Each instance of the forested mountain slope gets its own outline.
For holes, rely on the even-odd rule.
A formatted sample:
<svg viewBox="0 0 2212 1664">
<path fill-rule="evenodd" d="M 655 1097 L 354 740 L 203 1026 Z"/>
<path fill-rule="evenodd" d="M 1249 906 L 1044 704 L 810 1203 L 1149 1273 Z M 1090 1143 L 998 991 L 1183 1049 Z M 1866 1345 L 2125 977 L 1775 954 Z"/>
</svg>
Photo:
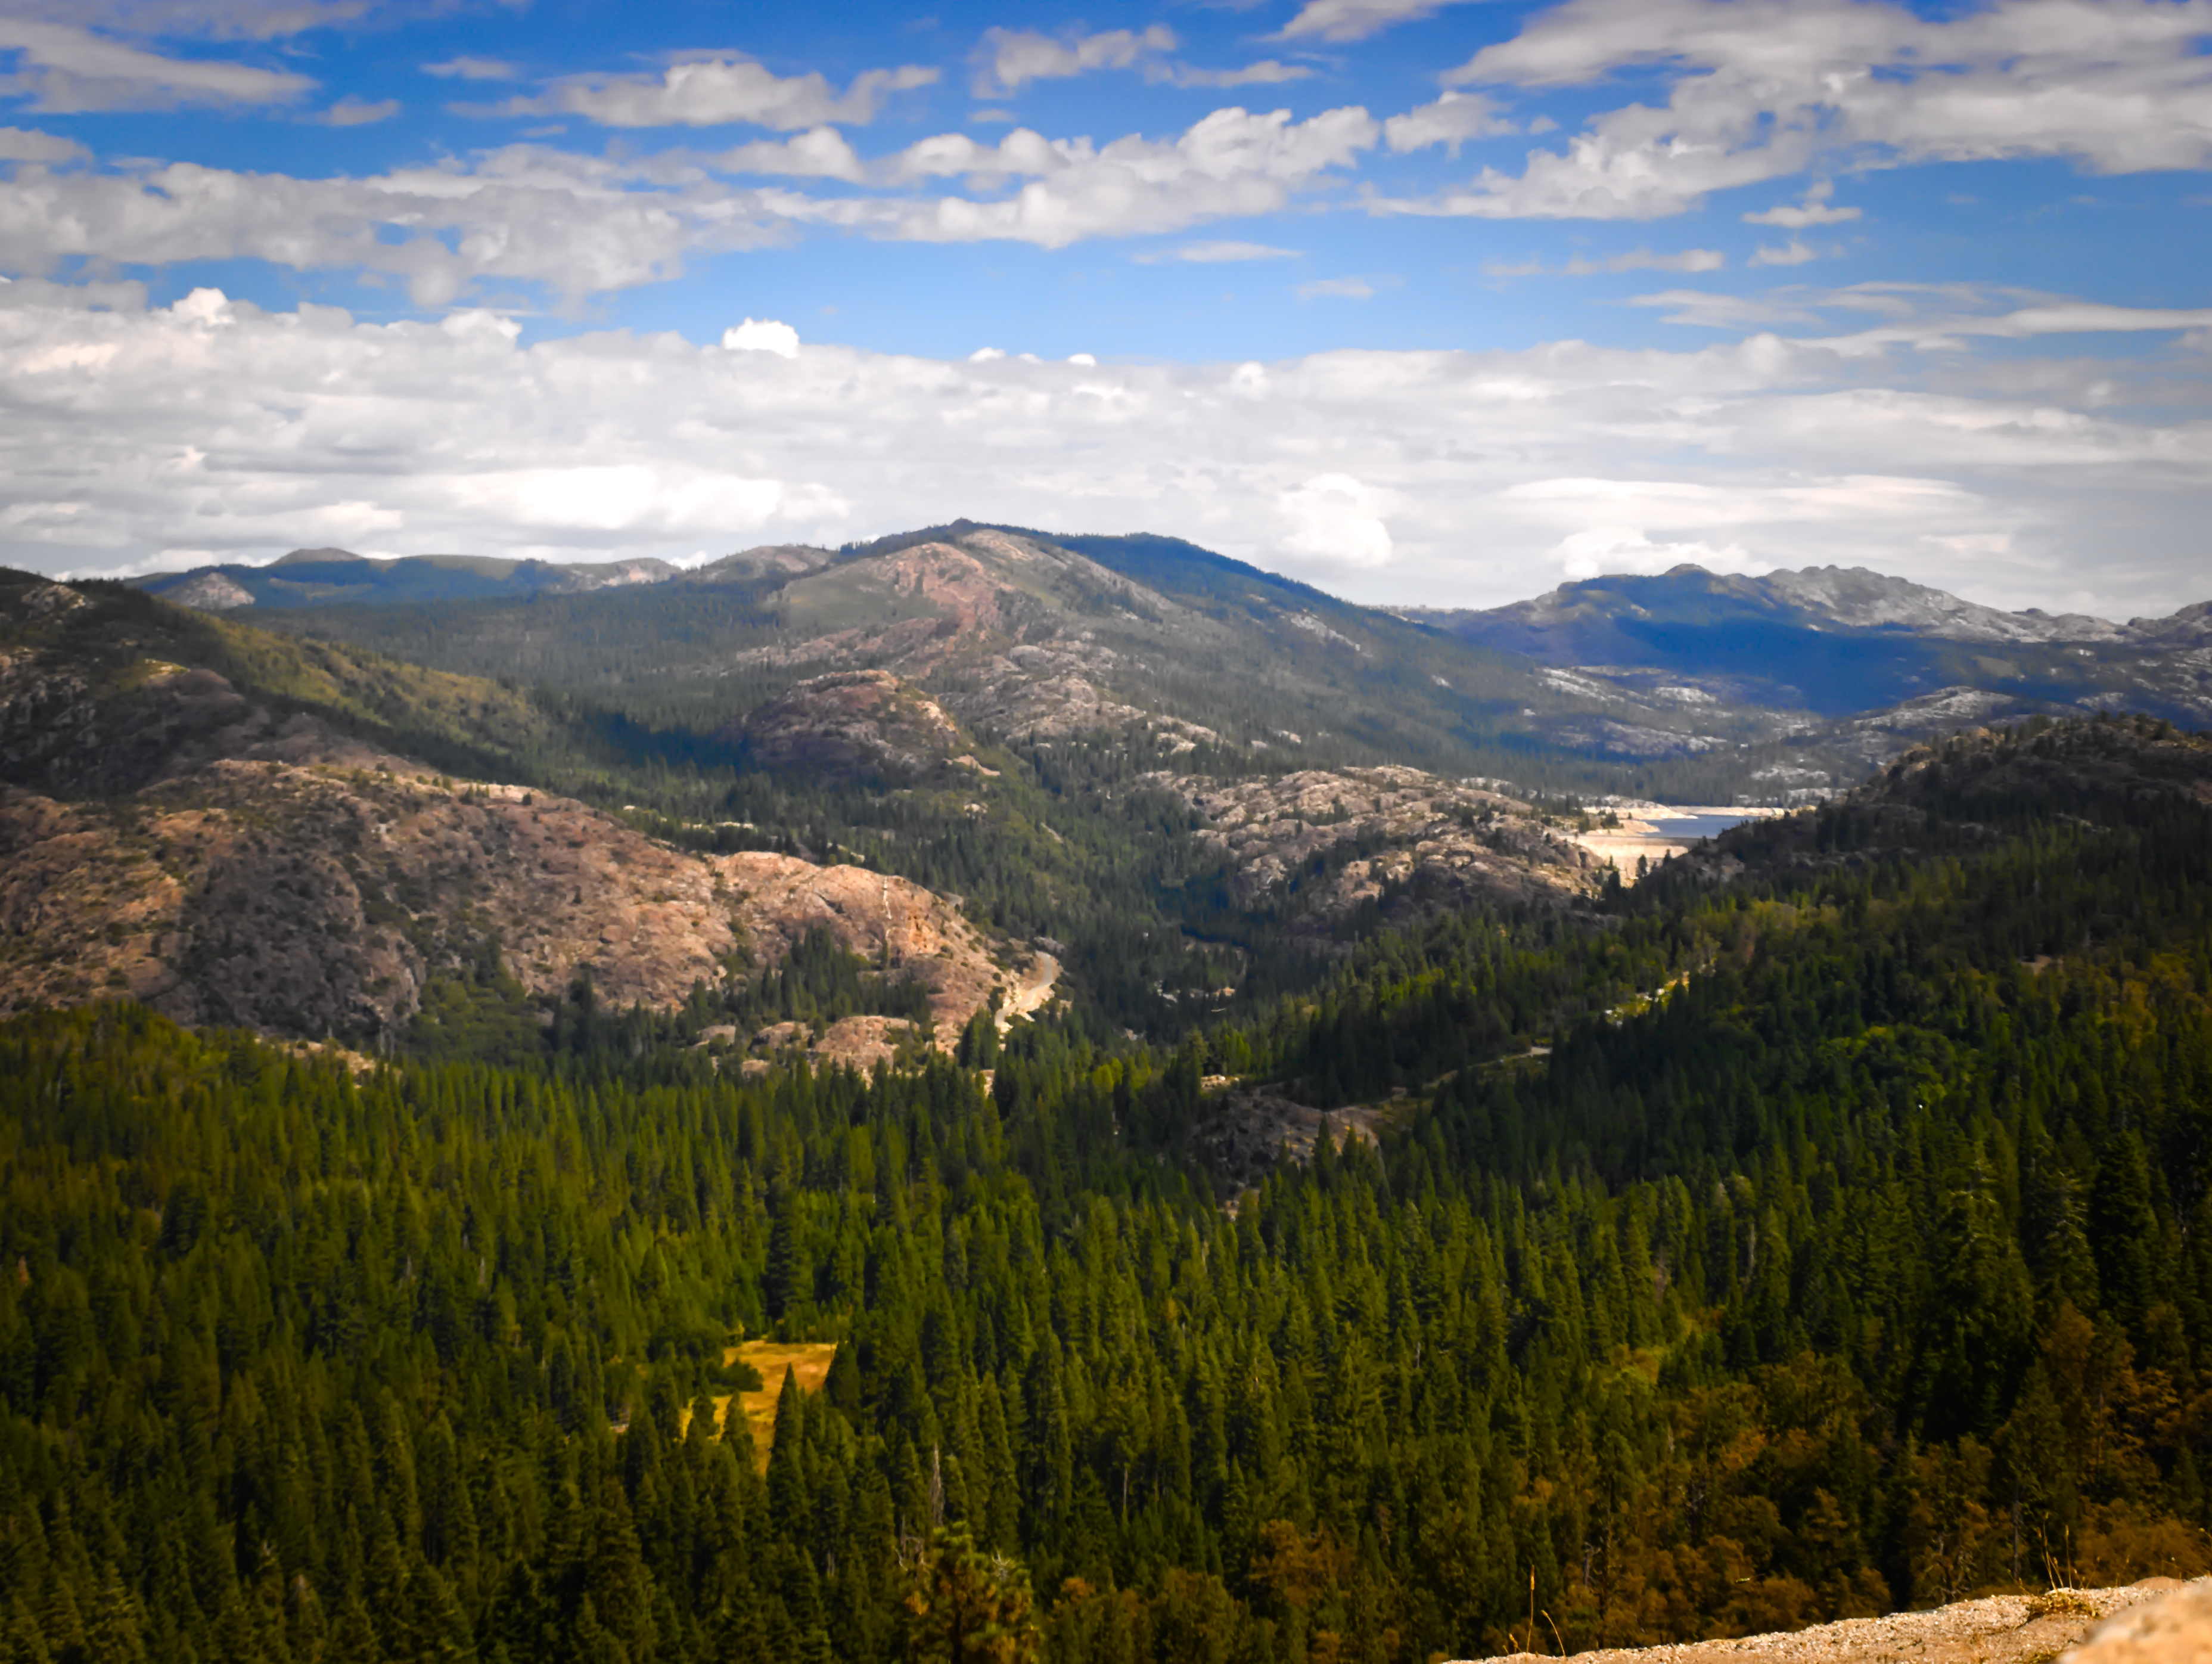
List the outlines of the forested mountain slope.
<svg viewBox="0 0 2212 1664">
<path fill-rule="evenodd" d="M 2212 604 L 2200 604 L 2170 616 L 2116 622 L 2083 615 L 2003 611 L 1866 568 L 1813 568 L 1755 577 L 1715 574 L 1687 564 L 1658 575 L 1616 574 L 1567 584 L 1534 599 L 1487 610 L 1412 610 L 1407 614 L 1471 642 L 1581 670 L 1602 685 L 1646 689 L 1657 679 L 1686 678 L 1712 699 L 1808 710 L 1831 720 L 1944 695 L 1980 694 L 1988 702 L 1968 716 L 1985 719 L 2103 708 L 2139 710 L 2197 724 L 2212 717 Z"/>
<path fill-rule="evenodd" d="M 665 581 L 678 570 L 658 558 L 579 564 L 451 555 L 377 559 L 333 548 L 299 549 L 266 565 L 226 563 L 140 580 L 142 588 L 176 603 L 220 613 L 247 607 L 278 608 L 342 604 L 404 604 L 556 593 L 577 593 L 616 586 Z"/>
<path fill-rule="evenodd" d="M 1729 858 L 1618 897 L 1610 925 L 1472 913 L 1373 938 L 1322 987 L 1152 1051 L 1054 1017 L 964 1041 L 962 1066 L 740 1080 L 592 1013 L 528 1067 L 398 1061 L 365 1075 L 112 1005 L 0 1024 L 0 1630 L 20 1656 L 656 1661 L 949 1656 L 952 1635 L 992 1621 L 1008 1655 L 1083 1661 L 1411 1660 L 1506 1650 L 1538 1611 L 1567 1648 L 1764 1630 L 1996 1587 L 2206 1570 L 2212 1325 L 2212 740 L 2121 721 L 1964 738 L 1819 814 L 1729 835 Z M 1356 1101 L 1411 1083 L 1375 1146 L 1323 1143 L 1224 1208 L 1188 1135 L 1224 1104 L 1201 1083 L 1219 1066 Z M 786 1392 L 763 1474 L 738 1419 L 717 1424 L 726 1344 L 762 1332 L 839 1343 L 819 1395 Z"/>
<path fill-rule="evenodd" d="M 850 951 L 901 959 L 916 995 L 813 1017 L 909 1016 L 918 997 L 960 1023 L 997 976 L 1012 993 L 1060 976 L 1094 1014 L 1149 1031 L 1181 1029 L 1260 961 L 1283 975 L 1286 938 L 1308 957 L 1414 902 L 1532 895 L 1571 906 L 1598 888 L 1597 874 L 1554 831 L 1559 815 L 1504 792 L 1420 777 L 1425 814 L 1349 815 L 1369 789 L 1348 780 L 1298 799 L 1267 883 L 1251 884 L 1175 763 L 1251 772 L 1254 756 L 1163 722 L 994 744 L 908 679 L 880 668 L 812 674 L 729 718 L 702 707 L 694 726 L 659 726 L 574 695 L 407 665 L 368 647 L 279 635 L 173 606 L 126 587 L 0 574 L 0 780 L 1 914 L 0 1010 L 127 991 L 177 1017 L 368 1045 L 391 1042 L 442 981 L 460 981 L 507 1025 L 548 1019 L 581 974 L 617 1005 L 687 1004 L 692 1034 L 759 1016 L 728 1005 L 732 987 L 772 963 L 811 916 Z M 836 902 L 787 907 L 795 862 L 821 871 Z M 985 636 L 946 651 L 994 653 Z"/>
<path fill-rule="evenodd" d="M 647 720 L 710 732 L 799 680 L 835 671 L 888 670 L 942 701 L 954 715 L 1005 739 L 1149 731 L 1172 743 L 1221 747 L 1248 761 L 1295 767 L 1352 760 L 1504 776 L 1527 785 L 1650 785 L 1640 770 L 1779 732 L 1772 714 L 1692 709 L 1669 697 L 1558 683 L 1539 666 L 1170 539 L 1068 537 L 961 522 L 830 551 L 752 550 L 659 584 L 434 608 L 343 604 L 271 613 L 268 626 L 349 640 L 451 670 L 556 685 Z"/>
</svg>

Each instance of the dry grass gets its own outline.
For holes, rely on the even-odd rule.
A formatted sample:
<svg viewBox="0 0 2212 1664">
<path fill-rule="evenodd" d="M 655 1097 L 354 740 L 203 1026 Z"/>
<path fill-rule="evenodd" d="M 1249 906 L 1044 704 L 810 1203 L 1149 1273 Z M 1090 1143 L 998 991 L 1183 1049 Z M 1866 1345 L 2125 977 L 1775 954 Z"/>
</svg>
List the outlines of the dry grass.
<svg viewBox="0 0 2212 1664">
<path fill-rule="evenodd" d="M 2096 1616 L 2100 1608 L 2080 1590 L 2061 1586 L 2030 1598 L 2027 1604 L 2027 1612 L 2030 1621 L 2052 1617 Z"/>
<path fill-rule="evenodd" d="M 776 1406 L 787 1370 L 794 1371 L 801 1390 L 811 1394 L 821 1390 L 836 1350 L 836 1342 L 782 1343 L 756 1340 L 725 1348 L 725 1365 L 741 1360 L 752 1365 L 762 1379 L 761 1389 L 739 1394 L 716 1394 L 713 1400 L 718 1424 L 726 1414 L 732 1395 L 740 1400 L 755 1448 L 756 1461 L 764 1472 L 772 1442 Z M 684 1412 L 683 1424 L 688 1428 L 690 1412 Z"/>
</svg>

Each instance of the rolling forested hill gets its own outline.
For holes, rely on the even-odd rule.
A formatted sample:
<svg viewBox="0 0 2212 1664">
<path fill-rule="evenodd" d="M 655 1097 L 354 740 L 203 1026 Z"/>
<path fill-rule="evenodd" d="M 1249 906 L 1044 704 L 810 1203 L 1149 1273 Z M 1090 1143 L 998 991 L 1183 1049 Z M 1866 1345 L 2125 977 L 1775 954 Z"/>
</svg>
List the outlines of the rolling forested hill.
<svg viewBox="0 0 2212 1664">
<path fill-rule="evenodd" d="M 729 1659 L 1393 1660 L 1747 1632 L 2006 1587 L 2207 1570 L 2212 1546 L 2212 740 L 2130 719 L 2025 726 L 1928 748 L 1822 810 L 1747 829 L 1581 913 L 1475 903 L 1370 931 L 1318 976 L 1146 1044 L 1074 1009 L 969 1031 L 911 1070 L 738 1074 L 604 1010 L 576 1009 L 527 1048 L 471 1052 L 471 1034 L 383 1063 L 174 1025 L 121 999 L 0 1024 L 0 1657 L 24 1659 L 726 1661 Z M 1336 1113 L 1307 1162 L 1231 1175 L 1211 1154 L 1259 1088 Z M 836 1345 L 818 1391 L 786 1385 L 765 1450 L 738 1412 L 743 1342 L 763 1335 Z"/>
</svg>

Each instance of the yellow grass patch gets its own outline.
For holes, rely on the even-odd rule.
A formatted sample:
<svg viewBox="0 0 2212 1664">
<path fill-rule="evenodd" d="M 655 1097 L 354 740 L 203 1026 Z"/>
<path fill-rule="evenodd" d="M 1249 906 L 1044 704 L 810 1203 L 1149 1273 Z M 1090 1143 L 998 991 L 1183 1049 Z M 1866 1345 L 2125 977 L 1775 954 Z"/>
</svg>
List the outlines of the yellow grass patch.
<svg viewBox="0 0 2212 1664">
<path fill-rule="evenodd" d="M 755 1448 L 757 1463 L 765 1470 L 772 1442 L 776 1406 L 787 1369 L 795 1371 L 800 1389 L 810 1394 L 820 1391 L 835 1356 L 837 1342 L 781 1343 L 769 1341 L 750 1341 L 724 1349 L 724 1366 L 742 1359 L 759 1373 L 763 1383 L 760 1390 L 737 1394 L 716 1394 L 712 1400 L 719 1426 L 732 1396 L 739 1397 Z M 683 1412 L 683 1426 L 688 1429 L 690 1411 Z"/>
</svg>

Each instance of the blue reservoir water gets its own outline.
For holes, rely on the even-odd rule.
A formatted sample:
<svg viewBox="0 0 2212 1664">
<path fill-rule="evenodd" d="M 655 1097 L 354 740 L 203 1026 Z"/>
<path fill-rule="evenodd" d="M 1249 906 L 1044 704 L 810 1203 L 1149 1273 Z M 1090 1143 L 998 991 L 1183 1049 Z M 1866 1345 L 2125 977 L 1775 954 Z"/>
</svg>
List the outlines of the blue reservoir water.
<svg viewBox="0 0 2212 1664">
<path fill-rule="evenodd" d="M 1652 821 L 1656 833 L 1665 837 L 1686 841 L 1710 837 L 1753 817 L 1743 814 L 1723 813 L 1696 815 Z"/>
</svg>

